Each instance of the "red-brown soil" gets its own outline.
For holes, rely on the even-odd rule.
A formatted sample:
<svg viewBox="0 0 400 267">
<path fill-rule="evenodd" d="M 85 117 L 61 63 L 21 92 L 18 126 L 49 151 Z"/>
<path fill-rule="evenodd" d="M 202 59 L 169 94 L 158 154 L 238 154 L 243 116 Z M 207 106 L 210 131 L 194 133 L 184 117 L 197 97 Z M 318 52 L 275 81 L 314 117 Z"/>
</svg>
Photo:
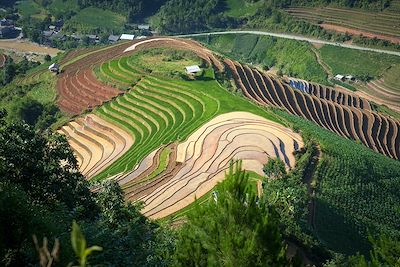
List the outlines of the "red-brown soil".
<svg viewBox="0 0 400 267">
<path fill-rule="evenodd" d="M 351 35 L 356 35 L 360 36 L 361 35 L 370 38 L 376 38 L 389 41 L 398 44 L 400 44 L 400 38 L 386 35 L 382 34 L 379 34 L 361 30 L 356 29 L 330 24 L 323 23 L 318 25 L 327 30 L 330 30 L 342 33 L 347 33 Z"/>
<path fill-rule="evenodd" d="M 211 51 L 205 48 L 196 42 L 191 40 L 185 40 L 173 38 L 150 38 L 145 40 L 138 40 L 131 42 L 125 42 L 97 52 L 93 49 L 83 49 L 70 52 L 61 62 L 65 64 L 77 57 L 90 52 L 90 55 L 84 56 L 78 60 L 65 66 L 59 77 L 57 84 L 58 102 L 60 109 L 67 113 L 75 115 L 82 113 L 85 110 L 91 109 L 102 104 L 123 93 L 123 91 L 104 84 L 97 80 L 94 75 L 92 70 L 95 66 L 118 57 L 131 54 L 139 50 L 160 47 L 167 47 L 176 49 L 191 50 L 206 61 L 209 65 L 214 66 L 221 72 L 224 66 Z M 128 48 L 137 43 L 137 49 L 125 52 Z"/>
</svg>

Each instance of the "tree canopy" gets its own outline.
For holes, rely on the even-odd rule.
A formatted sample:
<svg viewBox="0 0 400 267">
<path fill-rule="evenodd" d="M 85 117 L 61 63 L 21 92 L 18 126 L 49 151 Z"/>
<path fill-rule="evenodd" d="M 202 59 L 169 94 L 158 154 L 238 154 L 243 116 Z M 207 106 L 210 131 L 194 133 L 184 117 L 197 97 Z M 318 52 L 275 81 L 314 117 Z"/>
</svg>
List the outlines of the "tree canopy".
<svg viewBox="0 0 400 267">
<path fill-rule="evenodd" d="M 176 266 L 290 266 L 286 258 L 286 246 L 280 233 L 278 216 L 272 207 L 259 203 L 257 195 L 249 188 L 249 176 L 241 167 L 241 163 L 231 165 L 224 181 L 215 188 L 215 197 L 210 199 L 207 204 L 196 206 L 195 210 L 188 215 L 188 221 L 182 228 L 177 243 L 175 262 Z"/>
</svg>

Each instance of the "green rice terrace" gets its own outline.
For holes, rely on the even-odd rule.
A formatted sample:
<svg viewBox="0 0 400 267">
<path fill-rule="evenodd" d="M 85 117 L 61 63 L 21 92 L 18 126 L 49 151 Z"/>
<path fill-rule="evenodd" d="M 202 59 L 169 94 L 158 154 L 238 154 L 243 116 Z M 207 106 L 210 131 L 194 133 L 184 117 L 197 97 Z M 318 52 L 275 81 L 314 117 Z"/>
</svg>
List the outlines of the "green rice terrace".
<svg viewBox="0 0 400 267">
<path fill-rule="evenodd" d="M 39 89 L 31 91 L 32 97 L 46 101 L 55 101 L 68 121 L 56 131 L 66 136 L 79 164 L 79 171 L 92 183 L 111 178 L 119 183 L 127 201 L 140 201 L 144 204 L 141 212 L 147 217 L 165 222 L 181 220 L 198 203 L 204 203 L 211 198 L 214 187 L 223 180 L 232 160 L 241 160 L 245 169 L 251 172 L 251 188 L 262 196 L 263 184 L 280 183 L 267 178 L 262 168 L 271 157 L 282 160 L 284 168 L 298 180 L 286 184 L 288 190 L 304 190 L 304 203 L 295 208 L 302 211 L 292 235 L 296 239 L 305 238 L 298 232 L 307 233 L 313 241 L 333 251 L 349 255 L 359 251 L 369 251 L 368 231 L 377 231 L 400 237 L 399 191 L 400 186 L 400 121 L 376 112 L 368 100 L 351 92 L 293 77 L 302 76 L 314 80 L 326 81 L 327 75 L 307 45 L 302 44 L 290 55 L 279 54 L 280 48 L 293 48 L 296 43 L 265 38 L 247 39 L 244 35 L 235 39 L 231 35 L 204 41 L 217 50 L 219 54 L 193 40 L 168 37 L 156 37 L 130 42 L 123 42 L 98 49 L 83 49 L 70 52 L 60 60 L 61 72 L 56 76 L 40 69 L 18 80 L 20 85 L 46 81 L 49 92 Z M 281 77 L 265 70 L 260 64 L 282 68 L 288 76 Z M 332 68 L 343 68 L 329 61 L 329 52 L 321 47 L 320 54 Z M 185 67 L 196 65 L 201 69 L 190 74 Z M 254 64 L 244 64 L 234 59 L 252 59 Z M 384 80 L 390 85 L 393 73 L 389 72 Z M 269 51 L 261 50 L 264 44 L 275 47 Z M 314 66 L 312 71 L 305 67 Z M 240 45 L 246 39 L 246 45 Z"/>
</svg>

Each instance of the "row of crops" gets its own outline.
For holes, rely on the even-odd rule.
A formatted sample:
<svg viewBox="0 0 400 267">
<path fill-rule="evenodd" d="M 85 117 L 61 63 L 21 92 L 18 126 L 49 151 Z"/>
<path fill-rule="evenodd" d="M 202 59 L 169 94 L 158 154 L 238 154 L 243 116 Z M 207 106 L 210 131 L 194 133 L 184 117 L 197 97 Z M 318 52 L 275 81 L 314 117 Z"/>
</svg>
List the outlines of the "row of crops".
<svg viewBox="0 0 400 267">
<path fill-rule="evenodd" d="M 103 63 L 96 73 L 101 80 L 120 87 L 129 85 L 132 81 L 137 79 L 138 75 L 142 75 L 140 80 L 133 88 L 123 95 L 95 110 L 96 114 L 124 129 L 131 133 L 134 138 L 134 143 L 129 151 L 103 172 L 95 178 L 100 179 L 123 172 L 131 170 L 150 152 L 164 144 L 185 139 L 193 131 L 218 114 L 238 110 L 248 110 L 268 117 L 267 113 L 254 105 L 227 92 L 216 83 L 211 69 L 207 69 L 204 75 L 197 80 L 191 81 L 163 78 L 152 75 L 140 69 L 140 62 L 132 63 L 130 56 Z"/>
</svg>

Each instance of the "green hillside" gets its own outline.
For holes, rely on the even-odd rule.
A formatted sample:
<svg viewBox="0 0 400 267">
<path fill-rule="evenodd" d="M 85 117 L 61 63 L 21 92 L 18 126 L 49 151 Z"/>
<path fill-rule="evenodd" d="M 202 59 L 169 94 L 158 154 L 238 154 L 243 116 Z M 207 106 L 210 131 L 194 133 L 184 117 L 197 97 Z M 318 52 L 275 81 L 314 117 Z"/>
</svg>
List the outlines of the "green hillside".
<svg viewBox="0 0 400 267">
<path fill-rule="evenodd" d="M 234 58 L 241 61 L 269 68 L 275 67 L 284 74 L 290 76 L 321 83 L 327 83 L 327 76 L 323 69 L 319 64 L 313 51 L 310 44 L 293 40 L 248 34 L 231 34 L 226 35 L 219 35 L 195 38 L 200 41 L 219 52 L 223 54 Z"/>
<path fill-rule="evenodd" d="M 126 19 L 123 15 L 118 14 L 118 13 L 93 7 L 89 7 L 81 10 L 74 16 L 64 25 L 64 29 L 68 32 L 92 33 L 97 32 L 109 32 L 122 33 Z"/>
</svg>

